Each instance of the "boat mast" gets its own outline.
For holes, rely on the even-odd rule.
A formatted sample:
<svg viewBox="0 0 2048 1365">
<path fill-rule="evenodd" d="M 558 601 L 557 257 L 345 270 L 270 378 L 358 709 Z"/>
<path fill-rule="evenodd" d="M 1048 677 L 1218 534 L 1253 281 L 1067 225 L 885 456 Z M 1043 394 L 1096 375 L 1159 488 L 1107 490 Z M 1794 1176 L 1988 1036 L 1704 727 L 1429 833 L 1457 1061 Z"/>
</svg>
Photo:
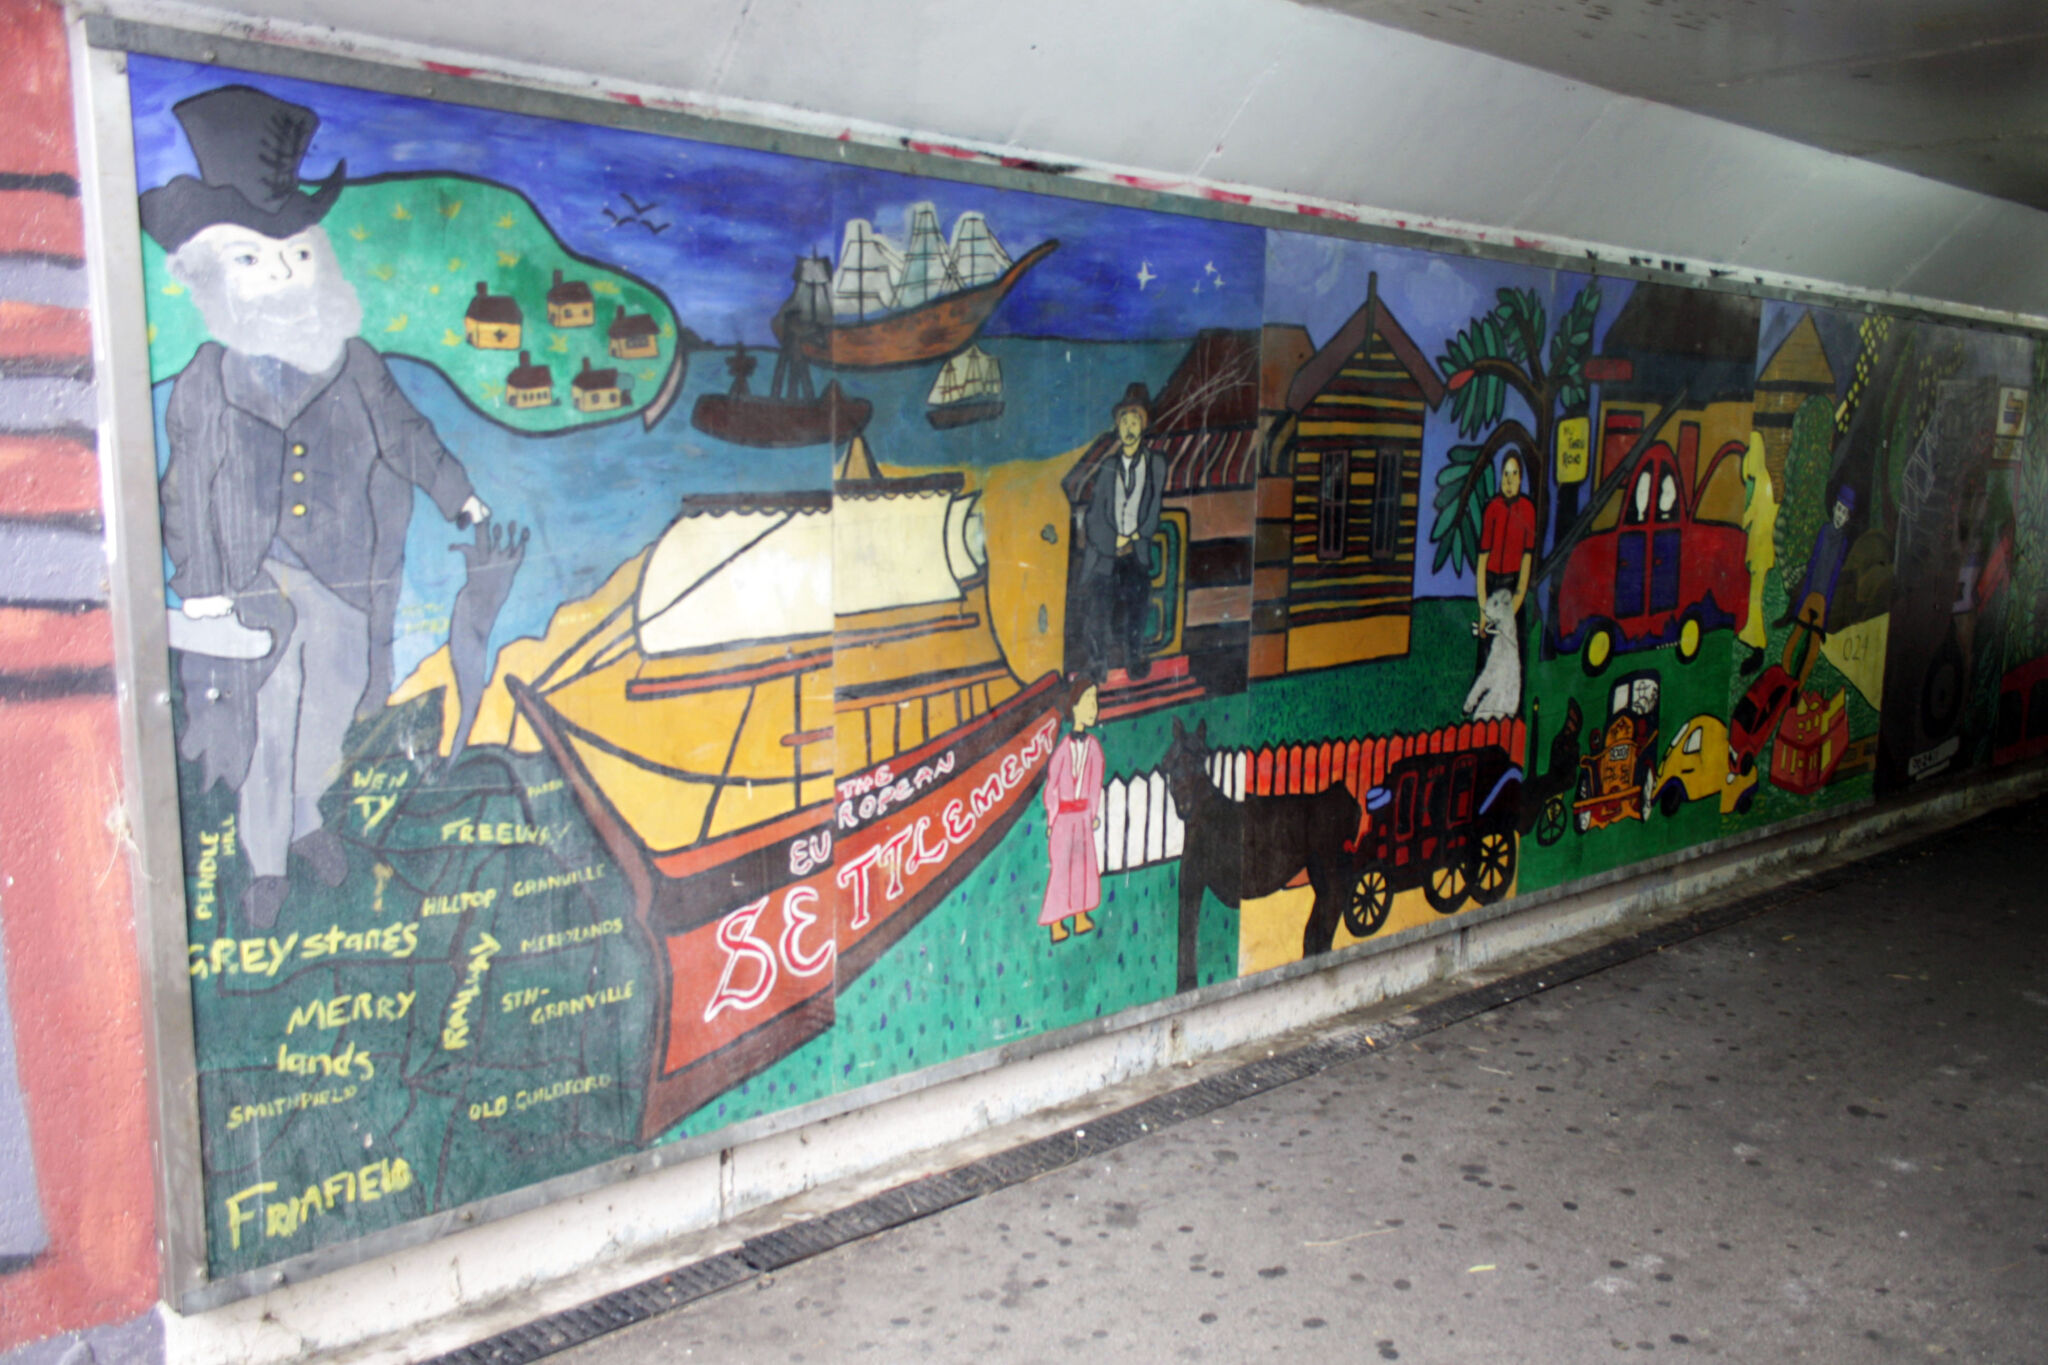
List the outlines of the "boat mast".
<svg viewBox="0 0 2048 1365">
<path fill-rule="evenodd" d="M 778 311 L 774 327 L 781 342 L 770 388 L 771 398 L 808 401 L 814 397 L 808 362 L 803 356 L 804 343 L 815 340 L 830 324 L 832 316 L 831 285 L 828 261 L 819 256 L 800 256 L 793 270 L 793 291 Z M 734 394 L 744 392 L 736 386 Z"/>
<path fill-rule="evenodd" d="M 974 288 L 993 283 L 1011 267 L 1013 261 L 994 236 L 980 211 L 967 211 L 955 221 L 950 253 L 962 288 Z"/>
<path fill-rule="evenodd" d="M 915 307 L 959 290 L 962 282 L 954 264 L 951 251 L 939 229 L 934 204 L 923 202 L 912 206 L 906 213 L 908 224 L 908 243 L 896 292 L 896 306 L 905 309 Z"/>
<path fill-rule="evenodd" d="M 872 314 L 891 311 L 896 305 L 897 284 L 903 267 L 902 255 L 884 239 L 876 234 L 867 219 L 852 219 L 846 224 L 839 265 L 831 281 L 832 306 L 835 316 L 864 318 Z"/>
</svg>

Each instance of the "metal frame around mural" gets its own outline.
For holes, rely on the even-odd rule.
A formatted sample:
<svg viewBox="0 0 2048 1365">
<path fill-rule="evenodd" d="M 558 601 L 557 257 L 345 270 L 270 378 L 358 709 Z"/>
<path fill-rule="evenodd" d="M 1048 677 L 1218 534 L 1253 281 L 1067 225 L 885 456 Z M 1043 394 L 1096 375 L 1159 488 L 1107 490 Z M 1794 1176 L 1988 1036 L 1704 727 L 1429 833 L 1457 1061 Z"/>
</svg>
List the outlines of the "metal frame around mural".
<svg viewBox="0 0 2048 1365">
<path fill-rule="evenodd" d="M 2048 329 L 1998 323 L 1942 309 L 1658 269 L 1346 222 L 822 137 L 543 89 L 126 20 L 88 13 L 76 21 L 86 41 L 74 44 L 100 401 L 103 476 L 120 706 L 158 1151 L 157 1190 L 164 1299 L 192 1313 L 312 1278 L 759 1139 L 1401 948 L 1823 824 L 1850 827 L 1873 805 L 1868 798 L 1652 858 L 1338 950 L 1023 1039 L 470 1203 L 220 1279 L 208 1279 L 196 1060 L 184 936 L 186 909 L 164 619 L 161 534 L 127 55 L 132 52 L 589 125 L 611 127 L 976 185 L 1613 278 L 1674 283 L 1740 295 L 1863 311 L 2013 334 L 2048 337 Z"/>
</svg>

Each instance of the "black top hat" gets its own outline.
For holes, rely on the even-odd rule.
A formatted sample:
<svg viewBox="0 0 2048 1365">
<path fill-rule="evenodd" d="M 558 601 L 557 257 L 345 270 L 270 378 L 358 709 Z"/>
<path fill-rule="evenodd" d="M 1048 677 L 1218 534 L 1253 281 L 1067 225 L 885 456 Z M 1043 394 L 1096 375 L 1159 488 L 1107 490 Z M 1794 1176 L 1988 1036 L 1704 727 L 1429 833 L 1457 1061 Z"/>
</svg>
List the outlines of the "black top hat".
<svg viewBox="0 0 2048 1365">
<path fill-rule="evenodd" d="M 299 168 L 320 121 L 313 111 L 243 84 L 209 90 L 180 102 L 173 109 L 192 146 L 202 177 L 179 176 L 140 195 L 142 228 L 167 251 L 174 251 L 206 227 L 224 223 L 248 228 L 274 238 L 289 237 L 322 219 L 338 196 L 345 176 L 345 161 L 340 161 L 312 195 L 301 193 Z"/>
<path fill-rule="evenodd" d="M 1113 417 L 1126 409 L 1135 408 L 1142 409 L 1149 415 L 1151 407 L 1151 398 L 1147 386 L 1141 382 L 1134 382 L 1128 385 L 1123 395 L 1113 410 Z"/>
</svg>

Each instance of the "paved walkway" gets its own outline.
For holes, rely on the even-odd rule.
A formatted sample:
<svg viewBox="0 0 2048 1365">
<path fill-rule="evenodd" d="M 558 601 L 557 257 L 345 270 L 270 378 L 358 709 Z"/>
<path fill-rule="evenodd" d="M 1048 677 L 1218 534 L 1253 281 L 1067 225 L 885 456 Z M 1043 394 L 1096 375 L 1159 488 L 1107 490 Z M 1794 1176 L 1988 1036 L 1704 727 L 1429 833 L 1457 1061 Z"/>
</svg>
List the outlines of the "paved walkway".
<svg viewBox="0 0 2048 1365">
<path fill-rule="evenodd" d="M 2036 1365 L 2048 1356 L 2048 805 L 2037 801 L 1859 868 L 1824 892 L 1791 894 L 1765 914 L 1146 1137 L 1107 1154 L 817 1257 L 552 1358 L 568 1365 L 665 1362 L 1342 1360 L 1551 1365 L 1642 1355 L 1747 1362 L 1956 1361 Z"/>
</svg>

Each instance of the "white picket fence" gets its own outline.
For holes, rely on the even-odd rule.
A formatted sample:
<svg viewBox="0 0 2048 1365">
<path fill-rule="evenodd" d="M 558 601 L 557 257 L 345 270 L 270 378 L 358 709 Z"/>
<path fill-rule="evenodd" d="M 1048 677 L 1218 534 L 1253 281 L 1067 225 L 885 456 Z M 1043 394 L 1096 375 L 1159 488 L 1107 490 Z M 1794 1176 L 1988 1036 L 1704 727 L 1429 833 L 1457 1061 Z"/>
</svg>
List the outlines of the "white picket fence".
<svg viewBox="0 0 2048 1365">
<path fill-rule="evenodd" d="M 1184 825 L 1172 799 L 1164 773 L 1158 770 L 1107 780 L 1102 801 L 1103 820 L 1094 832 L 1099 866 L 1103 872 L 1125 872 L 1179 858 L 1183 848 Z M 1212 782 L 1233 800 L 1242 800 L 1248 755 L 1245 751 L 1217 751 L 1210 756 L 1209 772 Z"/>
</svg>

